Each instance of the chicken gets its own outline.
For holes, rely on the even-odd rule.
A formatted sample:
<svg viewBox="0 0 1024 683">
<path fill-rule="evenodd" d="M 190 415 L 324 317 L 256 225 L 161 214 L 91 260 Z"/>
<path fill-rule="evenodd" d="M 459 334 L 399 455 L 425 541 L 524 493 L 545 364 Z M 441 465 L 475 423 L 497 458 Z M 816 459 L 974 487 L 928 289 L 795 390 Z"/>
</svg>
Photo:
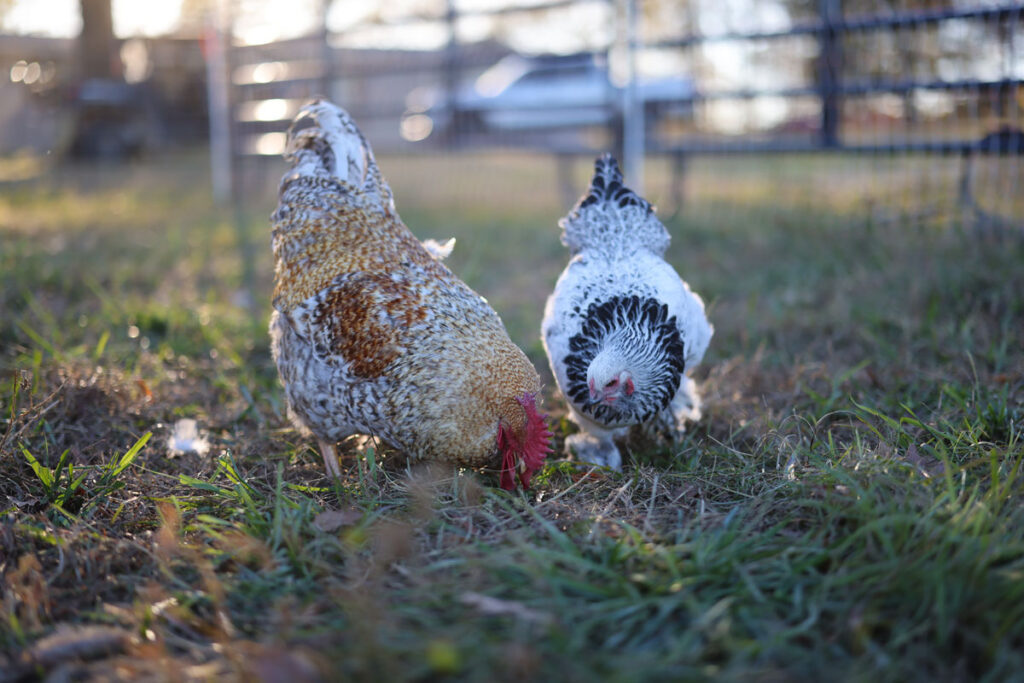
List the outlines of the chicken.
<svg viewBox="0 0 1024 683">
<path fill-rule="evenodd" d="M 273 352 L 294 424 L 318 440 L 328 473 L 340 477 L 335 445 L 352 434 L 374 435 L 410 459 L 444 461 L 457 466 L 500 470 L 500 486 L 513 490 L 517 477 L 525 488 L 550 449 L 550 432 L 538 406 L 540 377 L 523 352 L 511 342 L 496 311 L 439 261 L 451 247 L 419 242 L 402 222 L 369 145 L 347 112 L 322 99 L 303 107 L 289 130 L 286 157 L 293 165 L 280 182 L 278 207 L 272 217 L 275 283 L 270 331 Z"/>
<path fill-rule="evenodd" d="M 662 258 L 671 238 L 649 203 L 626 187 L 615 159 L 607 154 L 597 159 L 592 184 L 560 225 L 571 259 L 547 301 L 541 332 L 553 373 L 570 406 L 570 417 L 582 430 L 566 439 L 566 450 L 581 460 L 620 470 L 621 456 L 614 440 L 627 434 L 634 426 L 678 440 L 685 429 L 685 421 L 700 418 L 700 403 L 694 381 L 685 374 L 702 360 L 714 330 L 705 315 L 703 302 Z"/>
</svg>

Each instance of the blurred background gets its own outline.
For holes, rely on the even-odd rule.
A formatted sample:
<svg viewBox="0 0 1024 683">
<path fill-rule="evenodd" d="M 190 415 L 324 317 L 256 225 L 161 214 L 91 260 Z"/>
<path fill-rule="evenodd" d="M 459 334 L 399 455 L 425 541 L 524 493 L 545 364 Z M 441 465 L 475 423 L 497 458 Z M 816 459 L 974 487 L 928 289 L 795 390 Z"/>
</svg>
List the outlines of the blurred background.
<svg viewBox="0 0 1024 683">
<path fill-rule="evenodd" d="M 14 179 L 42 167 L 27 160 L 126 161 L 188 147 L 209 146 L 212 190 L 217 200 L 242 202 L 267 190 L 267 173 L 277 176 L 287 122 L 309 96 L 325 94 L 350 110 L 379 153 L 424 156 L 506 150 L 547 157 L 555 167 L 557 201 L 566 204 L 581 190 L 574 162 L 610 148 L 622 159 L 631 183 L 674 212 L 687 201 L 764 193 L 781 201 L 825 201 L 859 210 L 872 220 L 965 221 L 985 227 L 1019 226 L 1024 220 L 1019 184 L 1024 68 L 1021 3 L 971 0 L 691 0 L 398 0 L 371 2 L 336 0 L 173 0 L 156 4 L 117 0 L 2 0 L 0 54 L 7 78 L 0 80 L 0 150 Z M 830 164 L 792 160 L 805 155 L 843 161 Z M 659 163 L 648 186 L 643 158 Z M 764 182 L 766 160 L 779 187 Z"/>
<path fill-rule="evenodd" d="M 594 154 L 610 148 L 622 158 L 629 181 L 671 212 L 710 199 L 728 201 L 756 194 L 781 202 L 820 202 L 879 221 L 960 223 L 1016 230 L 1024 221 L 1020 184 L 1024 95 L 1023 3 L 970 0 L 383 0 L 169 0 L 155 4 L 126 0 L 0 0 L 0 158 L 0 182 L 19 180 L 58 162 L 129 162 L 191 148 L 209 148 L 211 190 L 220 202 L 243 202 L 266 193 L 269 179 L 279 177 L 286 124 L 308 97 L 323 93 L 350 110 L 380 155 L 471 157 L 498 151 L 550 162 L 556 183 L 547 185 L 554 205 L 572 201 Z"/>
</svg>

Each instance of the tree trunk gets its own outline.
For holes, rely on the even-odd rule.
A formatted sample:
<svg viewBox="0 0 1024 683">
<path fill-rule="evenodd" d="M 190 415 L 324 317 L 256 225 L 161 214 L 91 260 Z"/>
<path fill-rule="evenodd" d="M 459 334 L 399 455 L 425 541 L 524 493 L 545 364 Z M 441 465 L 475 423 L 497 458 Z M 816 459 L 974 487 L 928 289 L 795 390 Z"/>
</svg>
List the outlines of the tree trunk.
<svg viewBox="0 0 1024 683">
<path fill-rule="evenodd" d="M 80 0 L 82 27 L 78 44 L 80 77 L 82 80 L 92 78 L 120 78 L 122 74 L 122 67 L 113 31 L 111 0 Z"/>
</svg>

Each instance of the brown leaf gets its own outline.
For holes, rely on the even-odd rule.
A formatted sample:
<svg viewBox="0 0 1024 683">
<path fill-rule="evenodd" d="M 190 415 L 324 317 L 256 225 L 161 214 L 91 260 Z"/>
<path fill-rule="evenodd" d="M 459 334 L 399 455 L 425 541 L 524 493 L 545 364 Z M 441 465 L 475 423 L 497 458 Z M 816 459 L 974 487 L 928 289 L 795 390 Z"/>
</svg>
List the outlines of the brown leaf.
<svg viewBox="0 0 1024 683">
<path fill-rule="evenodd" d="M 326 510 L 317 515 L 313 521 L 313 526 L 322 531 L 328 533 L 335 531 L 342 527 L 354 525 L 362 519 L 362 511 L 357 508 L 349 508 L 344 510 Z"/>
<path fill-rule="evenodd" d="M 570 476 L 575 483 L 583 479 L 598 481 L 607 479 L 607 475 L 605 473 L 594 470 L 590 470 L 586 471 L 575 471 Z"/>
<path fill-rule="evenodd" d="M 912 443 L 907 450 L 904 456 L 904 460 L 913 465 L 918 466 L 922 464 L 925 460 L 920 455 L 915 444 Z"/>
<path fill-rule="evenodd" d="M 162 523 L 154 537 L 154 548 L 158 558 L 164 561 L 168 561 L 181 553 L 181 548 L 179 541 L 181 526 L 180 513 L 174 505 L 168 502 L 160 502 L 157 506 Z"/>
<path fill-rule="evenodd" d="M 86 625 L 88 626 L 62 626 L 54 633 L 40 640 L 30 649 L 28 654 L 33 664 L 47 668 L 51 668 L 68 660 L 93 659 L 122 652 L 131 641 L 131 634 L 124 629 L 104 626 Z"/>
<path fill-rule="evenodd" d="M 374 563 L 378 569 L 383 569 L 388 567 L 393 563 L 410 557 L 414 550 L 414 529 L 408 522 L 389 521 L 375 524 L 372 533 L 374 556 Z"/>
<path fill-rule="evenodd" d="M 278 644 L 237 641 L 229 646 L 229 656 L 237 662 L 244 675 L 243 680 L 251 680 L 263 683 L 316 683 L 325 680 L 320 671 L 316 657 L 313 653 L 300 649 L 290 649 L 283 645 Z"/>
<path fill-rule="evenodd" d="M 36 557 L 30 554 L 25 554 L 19 558 L 17 568 L 10 572 L 7 578 L 8 589 L 12 592 L 15 606 L 20 604 L 19 614 L 20 618 L 34 629 L 39 629 L 43 622 L 41 618 L 49 614 L 51 601 L 46 580 L 43 574 L 41 565 Z"/>
<path fill-rule="evenodd" d="M 274 556 L 269 547 L 262 541 L 248 534 L 240 532 L 229 532 L 215 542 L 215 546 L 227 553 L 236 561 L 248 565 L 266 568 L 270 568 L 274 562 Z"/>
<path fill-rule="evenodd" d="M 903 458 L 907 463 L 915 467 L 923 477 L 930 478 L 944 473 L 945 465 L 942 461 L 935 458 L 922 456 L 919 452 L 915 444 L 911 444 L 908 448 Z"/>
<path fill-rule="evenodd" d="M 475 608 L 484 615 L 504 615 L 513 616 L 521 620 L 539 623 L 549 623 L 552 619 L 551 615 L 528 607 L 518 602 L 500 599 L 474 592 L 466 592 L 460 597 L 460 601 L 464 604 Z"/>
<path fill-rule="evenodd" d="M 141 390 L 144 396 L 146 401 L 151 401 L 153 398 L 153 394 L 146 381 L 140 378 L 141 379 L 136 379 L 136 383 L 137 387 Z"/>
</svg>

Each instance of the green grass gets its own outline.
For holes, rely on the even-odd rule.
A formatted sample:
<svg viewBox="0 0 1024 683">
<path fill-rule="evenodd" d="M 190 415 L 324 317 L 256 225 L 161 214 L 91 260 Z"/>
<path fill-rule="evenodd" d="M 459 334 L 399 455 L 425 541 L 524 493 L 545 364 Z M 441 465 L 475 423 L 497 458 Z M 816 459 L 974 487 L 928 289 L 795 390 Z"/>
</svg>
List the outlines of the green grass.
<svg viewBox="0 0 1024 683">
<path fill-rule="evenodd" d="M 698 376 L 706 414 L 679 445 L 636 447 L 621 474 L 583 471 L 555 456 L 529 494 L 501 492 L 487 476 L 435 467 L 406 471 L 370 448 L 351 448 L 343 483 L 327 481 L 318 453 L 289 426 L 266 335 L 272 272 L 267 217 L 273 205 L 272 181 L 242 211 L 249 262 L 229 213 L 212 204 L 203 156 L 187 154 L 138 166 L 60 169 L 0 192 L 0 682 L 53 675 L 103 679 L 165 677 L 173 665 L 188 679 L 279 677 L 372 680 L 1014 680 L 1024 671 L 1024 252 L 1020 239 L 978 238 L 952 221 L 868 216 L 841 179 L 866 170 L 863 161 L 716 161 L 694 167 L 686 207 L 667 223 L 674 239 L 669 258 L 704 297 L 717 332 Z M 551 160 L 509 154 L 381 160 L 405 219 L 420 237 L 458 237 L 450 265 L 492 303 L 547 381 L 546 398 L 560 439 L 568 428 L 537 336 L 543 303 L 566 259 L 555 222 L 566 211 Z M 180 418 L 196 419 L 211 448 L 204 454 L 171 452 L 168 438 Z M 647 174 L 656 200 L 667 193 L 662 166 L 653 163 Z M 573 176 L 583 186 L 588 165 L 580 163 Z"/>
</svg>

